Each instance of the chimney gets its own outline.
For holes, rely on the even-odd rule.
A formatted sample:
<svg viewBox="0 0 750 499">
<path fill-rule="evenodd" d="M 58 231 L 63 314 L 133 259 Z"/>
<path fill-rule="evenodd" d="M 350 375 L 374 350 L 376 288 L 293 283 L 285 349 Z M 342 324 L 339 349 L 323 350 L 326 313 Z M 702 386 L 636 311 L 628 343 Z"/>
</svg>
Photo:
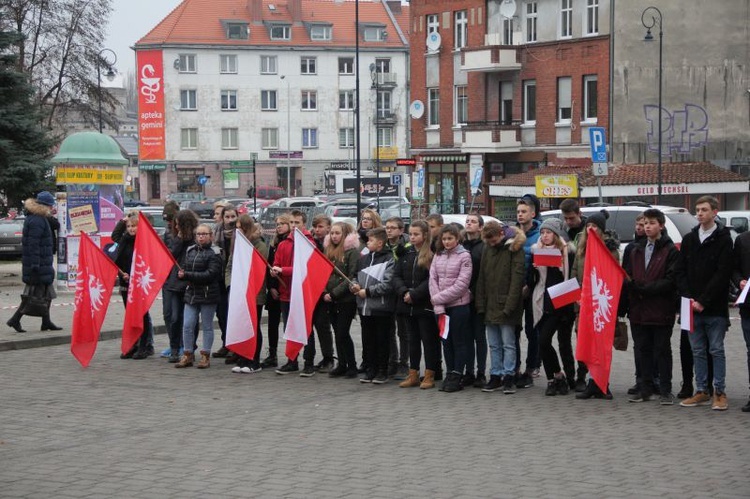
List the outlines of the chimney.
<svg viewBox="0 0 750 499">
<path fill-rule="evenodd" d="M 263 0 L 247 0 L 246 9 L 253 23 L 262 23 L 263 5 Z"/>
<path fill-rule="evenodd" d="M 396 14 L 400 14 L 402 9 L 401 8 L 401 0 L 387 0 L 386 3 L 392 13 Z"/>
<path fill-rule="evenodd" d="M 302 21 L 302 9 L 301 0 L 288 0 L 288 9 L 290 13 L 292 23 L 298 23 Z"/>
</svg>

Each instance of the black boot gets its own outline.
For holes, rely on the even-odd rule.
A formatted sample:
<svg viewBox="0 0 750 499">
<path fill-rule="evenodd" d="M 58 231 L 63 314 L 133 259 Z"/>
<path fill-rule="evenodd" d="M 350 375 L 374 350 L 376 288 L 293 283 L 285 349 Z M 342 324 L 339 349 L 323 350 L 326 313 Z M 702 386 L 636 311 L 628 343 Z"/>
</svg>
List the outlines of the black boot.
<svg viewBox="0 0 750 499">
<path fill-rule="evenodd" d="M 41 331 L 48 331 L 46 330 L 57 331 L 62 330 L 63 328 L 56 325 L 51 321 L 49 313 L 48 313 L 42 317 L 42 320 Z"/>
<path fill-rule="evenodd" d="M 21 327 L 20 320 L 23 314 L 16 310 L 15 314 L 5 323 L 10 327 L 16 330 L 16 332 L 21 333 L 27 332 Z"/>
</svg>

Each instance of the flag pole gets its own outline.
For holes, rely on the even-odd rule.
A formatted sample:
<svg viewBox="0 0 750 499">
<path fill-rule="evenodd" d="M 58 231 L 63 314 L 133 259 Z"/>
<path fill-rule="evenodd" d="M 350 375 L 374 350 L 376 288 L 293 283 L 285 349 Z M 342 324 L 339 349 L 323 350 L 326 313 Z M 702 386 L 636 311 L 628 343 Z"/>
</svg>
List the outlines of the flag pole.
<svg viewBox="0 0 750 499">
<path fill-rule="evenodd" d="M 321 252 L 319 248 L 314 244 L 305 236 L 305 241 L 312 247 L 314 251 L 320 254 L 320 256 L 324 258 L 326 262 L 328 262 L 331 266 L 333 270 L 349 284 L 349 286 L 353 286 L 354 284 L 348 277 L 329 260 L 327 256 Z M 295 228 L 296 231 L 299 231 L 299 228 Z"/>
</svg>

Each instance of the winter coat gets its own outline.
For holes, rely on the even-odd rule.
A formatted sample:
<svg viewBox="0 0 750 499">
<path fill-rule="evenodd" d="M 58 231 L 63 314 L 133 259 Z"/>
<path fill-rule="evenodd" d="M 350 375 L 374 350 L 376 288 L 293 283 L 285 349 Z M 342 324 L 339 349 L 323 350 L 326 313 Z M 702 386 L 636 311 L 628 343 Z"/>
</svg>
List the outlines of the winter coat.
<svg viewBox="0 0 750 499">
<path fill-rule="evenodd" d="M 472 273 L 471 254 L 460 244 L 453 249 L 440 251 L 433 259 L 430 270 L 429 287 L 434 313 L 439 314 L 445 313 L 445 309 L 468 304 L 472 301 L 469 289 Z"/>
<path fill-rule="evenodd" d="M 541 223 L 538 219 L 533 219 L 531 222 L 531 226 L 529 230 L 524 233 L 526 237 L 524 245 L 525 264 L 527 269 L 530 269 L 532 265 L 532 256 L 531 249 L 532 245 L 536 243 L 539 240 Z M 518 228 L 522 230 L 519 226 Z"/>
<path fill-rule="evenodd" d="M 179 237 L 172 237 L 167 246 L 170 252 L 180 266 L 184 268 L 185 256 L 188 248 L 195 243 L 193 240 L 184 240 Z M 184 293 L 187 286 L 187 281 L 178 278 L 178 267 L 174 265 L 165 283 L 164 288 L 171 292 L 180 293 Z"/>
<path fill-rule="evenodd" d="M 729 285 L 732 269 L 732 242 L 730 232 L 724 225 L 717 221 L 715 231 L 701 244 L 699 234 L 700 225 L 696 226 L 683 238 L 675 273 L 677 277 L 678 290 L 681 296 L 693 299 L 701 304 L 705 309 L 700 314 L 704 316 L 715 316 L 728 317 Z"/>
<path fill-rule="evenodd" d="M 222 283 L 222 263 L 219 248 L 211 244 L 200 245 L 196 243 L 192 245 L 187 249 L 182 267 L 184 274 L 183 280 L 188 283 L 185 291 L 184 302 L 191 305 L 208 304 L 217 304 L 220 300 L 220 287 Z"/>
<path fill-rule="evenodd" d="M 268 247 L 265 242 L 261 237 L 259 237 L 251 241 L 255 250 L 259 252 L 264 259 L 268 259 Z M 224 273 L 225 277 L 224 285 L 228 288 L 231 284 L 232 263 L 233 255 L 229 252 L 229 257 L 226 265 L 226 269 Z M 263 306 L 266 302 L 266 280 L 264 277 L 264 281 L 256 298 L 256 305 Z M 261 272 L 266 273 L 265 265 Z"/>
<path fill-rule="evenodd" d="M 629 318 L 633 324 L 644 325 L 656 325 L 673 326 L 677 309 L 677 302 L 675 267 L 679 256 L 679 252 L 671 239 L 667 235 L 663 235 L 654 242 L 654 248 L 648 268 L 645 264 L 645 251 L 649 239 L 644 238 L 635 243 L 629 255 L 629 262 L 623 265 L 631 279 L 626 287 L 629 298 Z"/>
<path fill-rule="evenodd" d="M 532 305 L 534 325 L 538 324 L 543 315 L 554 314 L 563 319 L 569 319 L 572 323 L 575 313 L 573 303 L 560 308 L 555 308 L 549 294 L 548 289 L 553 286 L 561 283 L 570 278 L 570 271 L 574 262 L 575 253 L 574 246 L 570 243 L 565 245 L 563 252 L 563 267 L 533 267 L 532 272 L 533 281 L 532 300 Z M 539 240 L 531 249 L 544 248 Z"/>
<path fill-rule="evenodd" d="M 132 260 L 134 252 L 135 237 L 126 232 L 119 235 L 114 252 L 111 256 L 114 262 L 122 272 L 130 274 L 132 265 Z M 124 280 L 121 275 L 118 275 L 118 280 L 121 294 L 123 292 L 127 293 L 129 285 L 129 280 Z"/>
<path fill-rule="evenodd" d="M 357 272 L 357 263 L 359 259 L 359 236 L 355 233 L 350 233 L 344 241 L 344 251 L 343 260 L 337 260 L 333 262 L 335 267 L 339 270 L 351 280 L 355 279 Z M 325 293 L 330 294 L 333 302 L 337 303 L 354 302 L 355 298 L 349 288 L 349 283 L 338 273 L 334 271 L 331 274 L 325 289 Z M 326 236 L 323 243 L 324 248 L 330 245 L 330 236 Z"/>
<path fill-rule="evenodd" d="M 55 277 L 55 270 L 53 264 L 53 239 L 52 230 L 47 219 L 50 210 L 46 206 L 36 202 L 35 198 L 28 198 L 24 205 L 27 214 L 22 228 L 22 281 L 26 284 L 42 284 L 51 285 Z"/>
<path fill-rule="evenodd" d="M 602 240 L 605 246 L 616 261 L 620 261 L 619 249 L 620 243 L 618 234 L 611 230 L 606 230 L 603 236 Z M 571 277 L 575 277 L 578 281 L 581 284 L 584 273 L 585 253 L 585 248 L 579 248 L 580 244 L 580 237 L 577 246 L 577 250 L 574 264 L 571 273 Z"/>
<path fill-rule="evenodd" d="M 433 315 L 433 308 L 430 299 L 429 281 L 430 275 L 430 270 L 419 265 L 418 263 L 419 251 L 411 245 L 401 256 L 395 265 L 393 281 L 396 294 L 396 312 L 401 315 L 414 316 L 428 313 Z M 407 303 L 402 300 L 407 292 L 411 295 L 411 303 Z"/>
<path fill-rule="evenodd" d="M 279 277 L 283 283 L 278 286 L 279 293 L 279 300 L 283 302 L 290 302 L 291 298 L 291 290 L 293 270 L 294 238 L 294 233 L 290 232 L 288 236 L 278 244 L 274 257 L 274 266 L 281 267 L 282 271 Z M 303 230 L 303 234 L 315 245 L 314 239 L 309 231 Z"/>
<path fill-rule="evenodd" d="M 732 280 L 737 288 L 741 290 L 739 287 L 741 280 L 747 280 L 750 275 L 750 230 L 739 235 L 734 242 L 733 257 L 733 269 Z M 741 309 L 750 310 L 750 299 L 746 299 L 744 303 L 739 306 Z"/>
<path fill-rule="evenodd" d="M 481 259 L 480 272 L 477 282 L 475 304 L 476 312 L 485 314 L 485 323 L 492 325 L 520 325 L 523 312 L 523 301 L 521 295 L 525 277 L 525 255 L 523 248 L 526 241 L 526 236 L 522 230 L 514 228 L 515 234 L 511 237 L 505 239 L 496 246 L 485 245 Z"/>
<path fill-rule="evenodd" d="M 475 239 L 465 239 L 462 244 L 471 254 L 472 266 L 472 275 L 470 283 L 470 290 L 472 293 L 472 299 L 475 299 L 476 285 L 479 275 L 482 254 L 485 246 L 484 241 L 480 238 Z"/>
<path fill-rule="evenodd" d="M 384 248 L 380 251 L 374 253 L 372 252 L 360 257 L 357 264 L 357 277 L 352 281 L 366 291 L 366 298 L 356 297 L 359 313 L 363 316 L 392 316 L 395 310 L 395 299 L 392 280 L 393 276 L 394 263 L 392 252 Z"/>
</svg>

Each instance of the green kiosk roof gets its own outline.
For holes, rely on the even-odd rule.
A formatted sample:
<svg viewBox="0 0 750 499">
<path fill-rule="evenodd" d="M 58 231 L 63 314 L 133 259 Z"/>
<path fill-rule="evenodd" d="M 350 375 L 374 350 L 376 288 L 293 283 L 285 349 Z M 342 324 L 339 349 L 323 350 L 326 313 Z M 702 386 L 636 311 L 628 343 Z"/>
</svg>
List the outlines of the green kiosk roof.
<svg viewBox="0 0 750 499">
<path fill-rule="evenodd" d="M 95 165 L 128 165 L 128 160 L 124 158 L 116 141 L 110 136 L 96 132 L 81 132 L 71 135 L 63 140 L 58 153 L 51 161 L 56 164 Z"/>
</svg>

